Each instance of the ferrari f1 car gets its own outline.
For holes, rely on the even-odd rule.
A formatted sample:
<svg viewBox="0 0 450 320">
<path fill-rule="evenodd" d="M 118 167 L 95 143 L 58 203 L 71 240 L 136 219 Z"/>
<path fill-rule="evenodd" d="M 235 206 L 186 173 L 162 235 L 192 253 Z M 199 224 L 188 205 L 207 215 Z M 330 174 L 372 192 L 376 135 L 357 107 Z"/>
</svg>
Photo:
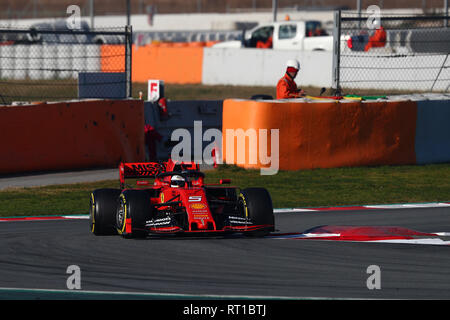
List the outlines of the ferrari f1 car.
<svg viewBox="0 0 450 320">
<path fill-rule="evenodd" d="M 224 178 L 217 184 L 204 184 L 205 174 L 199 170 L 199 165 L 192 162 L 186 163 L 177 163 L 170 160 L 166 162 L 121 163 L 119 167 L 120 189 L 97 189 L 91 193 L 90 202 L 90 228 L 92 233 L 96 235 L 108 235 L 119 234 L 125 237 L 145 237 L 151 234 L 198 234 L 241 233 L 251 236 L 265 236 L 275 229 L 272 201 L 270 195 L 265 188 L 248 188 L 242 190 L 238 187 L 224 186 L 231 182 Z M 126 179 L 135 179 L 136 186 L 130 186 L 126 184 Z"/>
</svg>

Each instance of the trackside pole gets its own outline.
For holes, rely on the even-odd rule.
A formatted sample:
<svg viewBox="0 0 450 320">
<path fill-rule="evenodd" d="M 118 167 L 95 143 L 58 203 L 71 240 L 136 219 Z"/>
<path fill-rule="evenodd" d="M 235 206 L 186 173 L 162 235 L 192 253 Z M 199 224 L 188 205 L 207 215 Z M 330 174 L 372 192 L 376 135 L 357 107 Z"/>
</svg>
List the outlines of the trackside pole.
<svg viewBox="0 0 450 320">
<path fill-rule="evenodd" d="M 333 40 L 333 55 L 332 68 L 333 72 L 332 87 L 338 93 L 340 78 L 340 49 L 341 27 L 341 10 L 334 11 L 334 17 Z"/>
</svg>

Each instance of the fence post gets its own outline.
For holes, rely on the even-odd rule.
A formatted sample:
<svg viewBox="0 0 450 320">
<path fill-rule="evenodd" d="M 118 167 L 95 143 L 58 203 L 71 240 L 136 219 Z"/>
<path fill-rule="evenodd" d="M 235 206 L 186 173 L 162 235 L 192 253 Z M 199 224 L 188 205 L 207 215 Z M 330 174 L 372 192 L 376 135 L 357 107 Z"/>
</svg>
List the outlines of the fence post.
<svg viewBox="0 0 450 320">
<path fill-rule="evenodd" d="M 445 66 L 446 63 L 449 56 L 449 54 L 448 52 L 444 60 L 443 61 L 443 62 L 435 79 L 430 90 L 432 93 L 434 88 L 434 87 L 440 76 L 442 71 Z"/>
<path fill-rule="evenodd" d="M 449 7 L 448 4 L 448 0 L 444 0 L 444 14 L 446 17 L 446 19 L 444 21 L 444 26 L 447 27 L 448 27 L 448 11 Z"/>
<path fill-rule="evenodd" d="M 125 62 L 126 84 L 126 94 L 127 98 L 131 98 L 132 96 L 132 41 L 133 43 L 132 34 L 132 26 L 128 24 L 125 28 Z"/>
<path fill-rule="evenodd" d="M 340 49 L 341 27 L 341 10 L 334 11 L 334 17 L 333 40 L 333 58 L 332 65 L 333 71 L 332 88 L 335 89 L 335 92 L 338 93 L 340 86 Z"/>
</svg>

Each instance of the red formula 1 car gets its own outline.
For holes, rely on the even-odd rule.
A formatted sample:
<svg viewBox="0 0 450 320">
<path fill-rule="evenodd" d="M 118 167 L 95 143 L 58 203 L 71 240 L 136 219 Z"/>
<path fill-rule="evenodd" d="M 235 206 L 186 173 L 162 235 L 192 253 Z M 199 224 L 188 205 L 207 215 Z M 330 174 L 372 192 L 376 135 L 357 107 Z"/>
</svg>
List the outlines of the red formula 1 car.
<svg viewBox="0 0 450 320">
<path fill-rule="evenodd" d="M 252 236 L 265 236 L 274 230 L 274 218 L 271 198 L 267 190 L 263 188 L 249 188 L 241 190 L 237 187 L 225 186 L 230 180 L 222 179 L 219 184 L 210 185 L 204 184 L 205 174 L 199 170 L 199 166 L 193 162 L 187 163 L 177 163 L 170 160 L 166 162 L 132 163 L 122 163 L 119 168 L 120 184 L 120 189 L 97 189 L 91 193 L 90 206 L 90 229 L 96 235 L 105 235 L 120 234 L 125 237 L 145 237 L 150 234 L 198 234 L 241 233 Z M 137 179 L 135 188 L 125 185 L 126 179 Z M 147 179 L 154 179 L 153 183 Z"/>
</svg>

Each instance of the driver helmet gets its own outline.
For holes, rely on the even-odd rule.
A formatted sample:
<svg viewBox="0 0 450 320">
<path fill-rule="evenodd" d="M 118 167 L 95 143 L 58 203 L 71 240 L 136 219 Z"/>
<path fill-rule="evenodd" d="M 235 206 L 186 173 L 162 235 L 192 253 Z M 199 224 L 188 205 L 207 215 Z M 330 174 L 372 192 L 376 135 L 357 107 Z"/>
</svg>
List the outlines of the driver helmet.
<svg viewBox="0 0 450 320">
<path fill-rule="evenodd" d="M 179 175 L 173 175 L 171 178 L 171 187 L 184 187 L 185 183 L 185 179 L 181 176 Z"/>
<path fill-rule="evenodd" d="M 291 59 L 286 62 L 286 71 L 289 72 L 298 72 L 300 69 L 300 64 L 298 60 L 294 59 Z"/>
</svg>

